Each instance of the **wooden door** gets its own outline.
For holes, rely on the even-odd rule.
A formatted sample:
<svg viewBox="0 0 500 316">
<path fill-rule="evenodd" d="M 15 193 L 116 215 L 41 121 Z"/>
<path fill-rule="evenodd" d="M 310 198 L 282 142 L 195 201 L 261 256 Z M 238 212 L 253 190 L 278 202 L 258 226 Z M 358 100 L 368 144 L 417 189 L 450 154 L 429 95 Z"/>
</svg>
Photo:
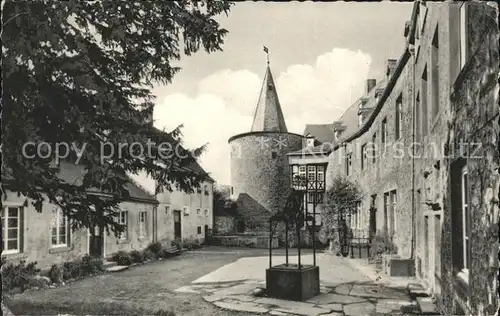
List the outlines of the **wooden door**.
<svg viewBox="0 0 500 316">
<path fill-rule="evenodd" d="M 94 234 L 90 233 L 89 236 L 89 255 L 92 257 L 98 258 L 102 258 L 104 255 L 104 241 L 103 230 L 98 227 L 94 227 L 93 232 L 94 230 Z"/>
<path fill-rule="evenodd" d="M 181 218 L 181 211 L 175 210 L 174 213 L 174 238 L 177 239 L 182 239 Z"/>
</svg>

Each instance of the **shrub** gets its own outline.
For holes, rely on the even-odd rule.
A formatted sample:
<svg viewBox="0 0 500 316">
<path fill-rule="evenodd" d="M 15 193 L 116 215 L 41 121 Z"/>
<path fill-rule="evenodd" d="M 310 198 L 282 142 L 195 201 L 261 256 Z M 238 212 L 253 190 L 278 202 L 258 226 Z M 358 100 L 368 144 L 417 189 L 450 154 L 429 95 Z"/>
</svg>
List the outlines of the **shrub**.
<svg viewBox="0 0 500 316">
<path fill-rule="evenodd" d="M 112 256 L 112 261 L 116 262 L 119 265 L 124 265 L 126 266 L 131 264 L 132 263 L 132 259 L 130 253 L 123 251 L 119 251 Z"/>
<path fill-rule="evenodd" d="M 393 242 L 391 237 L 386 234 L 379 234 L 374 237 L 371 243 L 370 248 L 370 257 L 376 260 L 380 260 L 383 254 L 397 254 L 397 246 Z"/>
<path fill-rule="evenodd" d="M 157 256 L 153 251 L 152 253 L 151 249 L 146 248 L 143 253 L 143 256 L 144 260 L 153 260 L 157 258 Z"/>
<path fill-rule="evenodd" d="M 64 280 L 73 279 L 77 279 L 81 277 L 83 273 L 82 272 L 82 266 L 80 262 L 81 261 L 73 261 L 71 262 L 65 262 L 63 265 L 63 278 Z"/>
<path fill-rule="evenodd" d="M 200 240 L 198 239 L 194 239 L 193 241 L 193 245 L 192 243 L 194 249 L 197 249 L 202 247 L 202 244 Z"/>
<path fill-rule="evenodd" d="M 50 270 L 49 271 L 49 277 L 52 283 L 56 283 L 57 284 L 62 282 L 63 280 L 63 270 L 59 265 L 53 264 L 55 265 L 52 265 Z"/>
<path fill-rule="evenodd" d="M 147 248 L 145 249 L 148 249 L 156 255 L 158 256 L 158 255 L 163 248 L 161 243 L 160 242 L 157 242 L 149 244 Z"/>
<path fill-rule="evenodd" d="M 166 249 L 162 248 L 158 254 L 158 256 L 157 254 L 158 258 L 166 258 L 170 255 L 169 254 Z"/>
<path fill-rule="evenodd" d="M 174 248 L 175 247 L 180 250 L 181 248 L 182 250 L 183 243 L 181 239 L 178 238 L 174 240 L 171 243 L 171 244 Z"/>
<path fill-rule="evenodd" d="M 2 278 L 3 288 L 7 291 L 11 290 L 15 288 L 20 288 L 21 291 L 24 291 L 30 287 L 34 280 L 36 275 L 40 272 L 40 269 L 36 268 L 37 261 L 26 264 L 24 260 L 17 265 L 10 263 L 6 263 L 6 259 L 2 259 L 2 269 L 1 274 Z"/>
<path fill-rule="evenodd" d="M 81 268 L 80 266 L 82 276 L 85 276 L 98 273 L 104 271 L 104 264 L 102 260 L 97 258 L 92 258 L 87 254 L 83 256 L 81 261 L 79 261 Z"/>
<path fill-rule="evenodd" d="M 140 263 L 144 262 L 144 256 L 143 252 L 136 250 L 134 250 L 130 252 L 131 259 L 133 263 Z"/>
</svg>

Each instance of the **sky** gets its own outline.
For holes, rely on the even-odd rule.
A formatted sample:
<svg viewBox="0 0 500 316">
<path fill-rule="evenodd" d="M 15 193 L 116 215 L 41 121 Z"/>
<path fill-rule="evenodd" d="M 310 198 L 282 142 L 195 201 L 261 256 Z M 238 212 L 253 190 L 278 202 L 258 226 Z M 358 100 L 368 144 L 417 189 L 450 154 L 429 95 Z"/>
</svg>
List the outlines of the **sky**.
<svg viewBox="0 0 500 316">
<path fill-rule="evenodd" d="M 207 151 L 200 157 L 201 166 L 220 184 L 230 184 L 230 162 L 228 138 L 237 134 L 250 131 L 253 116 L 266 67 L 266 55 L 263 50 L 263 45 L 269 48 L 270 65 L 289 132 L 302 134 L 306 124 L 319 124 L 332 123 L 364 92 L 367 78 L 379 79 L 383 76 L 385 61 L 389 59 L 399 59 L 405 46 L 404 25 L 411 17 L 412 3 L 296 2 L 281 3 L 271 2 L 241 2 L 234 5 L 228 15 L 218 19 L 222 27 L 228 30 L 222 52 L 208 54 L 203 51 L 182 59 L 177 63 L 182 69 L 168 86 L 156 86 L 153 91 L 157 97 L 154 116 L 156 126 L 170 131 L 181 123 L 185 147 L 192 148 L 208 143 Z"/>
</svg>

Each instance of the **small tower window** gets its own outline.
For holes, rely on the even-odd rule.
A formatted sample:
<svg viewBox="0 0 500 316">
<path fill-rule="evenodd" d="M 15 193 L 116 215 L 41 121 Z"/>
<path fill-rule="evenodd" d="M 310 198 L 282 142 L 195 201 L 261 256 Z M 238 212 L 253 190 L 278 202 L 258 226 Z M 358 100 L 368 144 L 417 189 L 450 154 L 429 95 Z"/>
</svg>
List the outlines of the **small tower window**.
<svg viewBox="0 0 500 316">
<path fill-rule="evenodd" d="M 272 150 L 271 155 L 272 159 L 276 159 L 277 157 L 277 152 L 273 151 Z"/>
</svg>

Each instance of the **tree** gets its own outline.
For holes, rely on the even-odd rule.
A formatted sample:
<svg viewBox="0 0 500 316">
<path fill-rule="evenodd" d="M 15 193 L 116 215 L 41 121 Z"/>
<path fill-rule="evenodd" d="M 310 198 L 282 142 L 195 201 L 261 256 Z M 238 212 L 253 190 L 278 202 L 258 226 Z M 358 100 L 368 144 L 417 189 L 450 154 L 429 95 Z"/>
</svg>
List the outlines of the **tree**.
<svg viewBox="0 0 500 316">
<path fill-rule="evenodd" d="M 323 243 L 329 242 L 331 251 L 340 241 L 340 234 L 347 228 L 347 224 L 345 221 L 345 215 L 353 213 L 356 209 L 361 200 L 362 194 L 357 184 L 353 182 L 341 175 L 337 175 L 333 180 L 332 186 L 325 192 L 325 201 L 321 215 L 323 225 L 322 225 L 319 237 Z"/>
<path fill-rule="evenodd" d="M 154 84 L 168 84 L 180 69 L 173 63 L 181 58 L 180 49 L 188 56 L 202 48 L 209 53 L 222 50 L 223 40 L 227 32 L 215 19 L 219 14 L 228 13 L 232 3 L 225 1 L 47 1 L 21 1 L 3 0 L 2 5 L 3 101 L 3 157 L 2 178 L 10 190 L 26 196 L 38 211 L 42 211 L 43 202 L 47 200 L 61 208 L 72 221 L 73 229 L 94 226 L 98 217 L 107 231 L 120 232 L 123 227 L 116 222 L 116 213 L 119 202 L 126 198 L 126 174 L 144 171 L 157 182 L 158 191 L 176 188 L 191 192 L 205 176 L 189 168 L 206 146 L 189 150 L 182 147 L 181 126 L 169 132 L 157 130 L 150 123 L 155 102 L 151 90 Z M 86 173 L 80 184 L 66 182 L 59 176 L 55 148 L 63 150 L 58 154 L 69 161 L 82 166 Z M 110 194 L 107 199 L 88 193 L 91 187 Z M 48 143 L 37 154 L 35 146 L 24 146 L 30 143 Z"/>
</svg>

